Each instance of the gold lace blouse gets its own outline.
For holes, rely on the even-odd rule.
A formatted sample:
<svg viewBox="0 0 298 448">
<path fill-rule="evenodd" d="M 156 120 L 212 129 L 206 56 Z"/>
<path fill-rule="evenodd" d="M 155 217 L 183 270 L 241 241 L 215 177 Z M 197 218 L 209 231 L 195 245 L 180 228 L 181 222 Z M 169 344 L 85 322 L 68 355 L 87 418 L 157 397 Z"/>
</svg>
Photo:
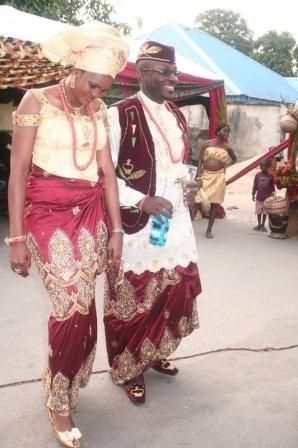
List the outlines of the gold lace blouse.
<svg viewBox="0 0 298 448">
<path fill-rule="evenodd" d="M 32 89 L 31 92 L 39 102 L 41 106 L 40 113 L 35 115 L 14 115 L 13 122 L 21 126 L 38 126 L 33 151 L 33 164 L 52 174 L 69 178 L 78 178 L 93 181 L 97 181 L 98 177 L 98 167 L 96 157 L 91 163 L 88 168 L 82 171 L 77 169 L 74 165 L 72 151 L 73 142 L 71 128 L 65 113 L 54 105 L 50 103 L 43 91 L 39 89 Z M 84 165 L 90 158 L 92 150 L 94 134 L 92 122 L 88 116 L 82 115 L 73 115 L 74 124 L 77 138 L 76 159 L 79 166 Z M 97 150 L 101 150 L 105 145 L 107 139 L 107 135 L 105 127 L 106 119 L 106 106 L 102 101 L 100 109 L 96 114 L 97 128 Z"/>
<path fill-rule="evenodd" d="M 220 161 L 224 164 L 226 164 L 231 160 L 228 152 L 226 149 L 217 147 L 207 147 L 204 153 L 203 160 L 204 158 L 204 161 L 211 159 L 215 159 Z"/>
</svg>

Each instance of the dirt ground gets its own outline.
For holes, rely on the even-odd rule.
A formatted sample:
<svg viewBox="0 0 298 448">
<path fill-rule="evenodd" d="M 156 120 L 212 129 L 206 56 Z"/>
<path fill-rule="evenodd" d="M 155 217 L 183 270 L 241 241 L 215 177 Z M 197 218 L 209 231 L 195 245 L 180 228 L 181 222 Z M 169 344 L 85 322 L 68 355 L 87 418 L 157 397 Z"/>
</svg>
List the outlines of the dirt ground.
<svg viewBox="0 0 298 448">
<path fill-rule="evenodd" d="M 174 379 L 150 370 L 146 374 L 146 403 L 141 407 L 132 406 L 121 387 L 114 386 L 107 372 L 108 365 L 103 324 L 103 277 L 99 279 L 96 291 L 98 315 L 98 350 L 90 385 L 81 392 L 79 412 L 73 417 L 83 434 L 82 448 L 116 448 L 188 448 L 196 446 L 203 448 L 298 448 L 297 408 L 298 371 L 298 345 L 297 336 L 298 318 L 297 295 L 297 239 L 273 240 L 263 233 L 251 230 L 256 221 L 251 194 L 254 170 L 227 187 L 225 206 L 227 218 L 215 222 L 215 239 L 205 239 L 206 220 L 194 221 L 194 227 L 199 257 L 199 269 L 203 288 L 199 300 L 200 329 L 186 338 L 173 356 L 181 373 Z M 33 266 L 30 276 L 24 279 L 12 273 L 8 261 L 8 251 L 2 240 L 8 233 L 7 218 L 0 218 L 0 269 L 1 287 L 0 340 L 2 341 L 0 371 L 0 401 L 4 412 L 0 412 L 1 448 L 57 448 L 45 408 L 45 396 L 40 383 L 40 376 L 46 361 L 47 339 L 48 298 Z M 227 179 L 246 165 L 240 162 L 228 170 Z"/>
<path fill-rule="evenodd" d="M 226 191 L 224 207 L 225 207 L 227 218 L 241 220 L 250 222 L 253 224 L 256 220 L 254 209 L 255 205 L 251 198 L 252 187 L 255 175 L 259 170 L 259 168 L 255 168 L 237 180 L 227 186 Z M 254 161 L 258 156 L 243 162 L 237 163 L 228 168 L 226 174 L 226 178 L 227 180 L 233 176 Z"/>
<path fill-rule="evenodd" d="M 252 227 L 256 225 L 255 204 L 252 200 L 251 195 L 254 178 L 259 169 L 258 167 L 257 167 L 237 180 L 227 186 L 224 205 L 227 219 L 239 220 L 250 223 Z M 227 180 L 247 166 L 260 156 L 255 157 L 243 162 L 237 163 L 227 169 L 226 178 Z M 298 218 L 297 213 L 291 212 L 291 218 L 289 224 L 289 228 L 291 228 L 291 233 L 298 235 L 298 226 L 294 228 L 293 221 L 297 221 L 298 224 Z M 276 195 L 284 197 L 286 192 L 284 188 L 283 190 L 276 190 Z"/>
</svg>

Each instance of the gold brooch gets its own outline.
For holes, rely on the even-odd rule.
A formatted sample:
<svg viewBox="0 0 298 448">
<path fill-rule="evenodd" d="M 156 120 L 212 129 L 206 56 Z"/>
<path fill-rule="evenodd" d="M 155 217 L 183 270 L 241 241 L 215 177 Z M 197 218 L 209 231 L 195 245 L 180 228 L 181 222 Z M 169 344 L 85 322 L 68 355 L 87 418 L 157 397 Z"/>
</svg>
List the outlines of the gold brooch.
<svg viewBox="0 0 298 448">
<path fill-rule="evenodd" d="M 156 54 L 161 52 L 161 48 L 157 46 L 149 46 L 149 44 L 145 44 L 141 49 L 141 53 L 150 55 L 152 54 Z"/>
<path fill-rule="evenodd" d="M 119 172 L 122 178 L 126 179 L 127 180 L 135 180 L 140 178 L 143 177 L 146 172 L 146 170 L 141 170 L 133 172 L 134 168 L 134 165 L 132 164 L 130 159 L 126 159 L 128 160 L 124 163 L 123 163 L 122 167 L 123 168 L 119 167 Z"/>
</svg>

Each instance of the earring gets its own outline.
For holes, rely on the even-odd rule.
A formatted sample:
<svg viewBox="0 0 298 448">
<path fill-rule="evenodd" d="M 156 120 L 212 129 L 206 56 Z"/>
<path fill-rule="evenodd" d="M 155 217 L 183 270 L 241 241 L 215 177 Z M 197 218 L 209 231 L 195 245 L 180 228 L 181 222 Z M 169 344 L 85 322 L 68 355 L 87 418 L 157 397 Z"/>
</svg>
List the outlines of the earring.
<svg viewBox="0 0 298 448">
<path fill-rule="evenodd" d="M 70 86 L 73 90 L 75 87 L 75 80 L 76 80 L 75 76 L 72 76 L 70 80 Z"/>
</svg>

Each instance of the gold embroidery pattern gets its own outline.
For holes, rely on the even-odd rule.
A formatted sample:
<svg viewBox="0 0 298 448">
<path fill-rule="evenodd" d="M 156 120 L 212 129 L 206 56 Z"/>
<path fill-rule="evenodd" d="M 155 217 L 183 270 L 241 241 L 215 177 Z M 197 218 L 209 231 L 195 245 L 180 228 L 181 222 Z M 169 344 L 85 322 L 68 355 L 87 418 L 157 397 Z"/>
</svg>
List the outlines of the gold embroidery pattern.
<svg viewBox="0 0 298 448">
<path fill-rule="evenodd" d="M 107 255 L 108 239 L 108 233 L 107 228 L 104 222 L 100 222 L 97 228 L 96 238 L 97 242 L 97 270 L 98 274 L 100 274 L 107 269 L 108 265 Z"/>
<path fill-rule="evenodd" d="M 136 303 L 136 296 L 135 291 L 133 287 L 127 279 L 124 280 L 118 287 L 116 292 L 117 300 L 111 300 L 111 290 L 107 280 L 105 281 L 104 292 L 104 315 L 114 314 L 119 320 L 131 320 L 136 314 L 138 310 L 138 307 Z"/>
<path fill-rule="evenodd" d="M 47 406 L 54 411 L 62 415 L 66 416 L 70 414 L 69 396 L 69 392 L 70 380 L 61 373 L 59 371 L 52 380 L 50 369 L 47 369 L 44 375 L 43 379 L 43 383 L 46 389 L 48 396 Z"/>
<path fill-rule="evenodd" d="M 137 310 L 137 306 L 135 302 L 135 292 L 133 288 L 129 282 L 125 281 L 119 286 L 119 292 L 121 299 L 115 302 L 116 303 L 111 302 L 115 314 L 119 319 L 124 320 L 130 319 L 136 314 Z"/>
<path fill-rule="evenodd" d="M 141 347 L 141 352 L 142 364 L 145 366 L 150 363 L 150 362 L 156 358 L 156 354 L 157 352 L 156 348 L 152 342 L 147 338 L 146 338 L 143 343 Z"/>
<path fill-rule="evenodd" d="M 12 115 L 13 120 L 13 124 L 24 127 L 31 127 L 29 126 L 37 127 L 40 125 L 41 121 L 41 116 L 38 114 L 16 114 L 14 111 Z"/>
<path fill-rule="evenodd" d="M 192 323 L 193 329 L 196 329 L 200 327 L 199 320 L 198 307 L 197 303 L 197 299 L 195 297 L 193 305 L 192 319 Z"/>
<path fill-rule="evenodd" d="M 42 105 L 49 103 L 49 102 L 46 96 L 43 91 L 43 89 L 31 89 L 31 91 L 30 91 L 39 103 Z"/>
<path fill-rule="evenodd" d="M 177 326 L 174 330 L 178 337 L 173 335 L 172 329 L 168 326 L 165 327 L 164 332 L 158 346 L 156 346 L 147 336 L 144 340 L 141 346 L 137 361 L 133 353 L 129 352 L 127 348 L 120 354 L 114 358 L 113 365 L 110 371 L 113 381 L 118 385 L 135 377 L 143 371 L 152 363 L 159 359 L 164 359 L 168 357 L 176 350 L 180 343 L 182 337 L 186 336 L 199 326 L 196 300 L 193 300 L 192 317 L 182 316 Z M 105 315 L 113 314 L 117 319 L 124 320 L 129 320 L 135 317 L 137 313 L 144 313 L 150 310 L 162 292 L 169 286 L 177 285 L 181 280 L 181 275 L 175 269 L 163 271 L 159 278 L 153 277 L 145 289 L 143 303 L 136 304 L 136 295 L 132 286 L 127 279 L 117 290 L 117 301 L 111 300 L 111 294 L 110 287 L 107 281 L 105 283 L 104 298 L 105 302 L 105 307 L 104 311 Z M 164 319 L 169 323 L 170 313 L 169 309 L 165 308 L 163 312 Z M 117 346 L 114 340 L 113 347 Z"/>
<path fill-rule="evenodd" d="M 178 332 L 180 336 L 180 337 L 184 337 L 190 334 L 194 329 L 199 328 L 199 321 L 198 317 L 197 304 L 196 299 L 194 302 L 192 315 L 191 319 L 189 319 L 185 316 L 181 318 L 178 324 Z"/>
<path fill-rule="evenodd" d="M 134 357 L 132 353 L 127 350 L 126 349 L 123 353 L 115 358 L 115 364 L 119 365 L 118 369 L 111 368 L 110 372 L 112 379 L 115 384 L 122 384 L 129 379 L 133 378 L 137 376 L 142 373 L 142 368 L 138 366 Z"/>
<path fill-rule="evenodd" d="M 164 270 L 159 280 L 155 277 L 151 279 L 146 288 L 144 294 L 144 299 L 142 303 L 136 304 L 136 296 L 134 288 L 126 278 L 117 289 L 116 296 L 117 294 L 117 300 L 110 300 L 111 292 L 107 281 L 105 282 L 104 295 L 104 311 L 105 315 L 114 314 L 119 320 L 130 320 L 134 318 L 137 313 L 142 313 L 150 310 L 161 293 L 169 286 L 178 284 L 181 280 L 181 275 L 174 269 L 170 270 Z"/>
<path fill-rule="evenodd" d="M 185 316 L 181 318 L 178 324 L 178 331 L 180 336 L 182 337 L 187 336 L 190 332 L 191 323 Z"/>
<path fill-rule="evenodd" d="M 141 347 L 141 361 L 137 363 L 133 354 L 126 349 L 114 359 L 113 367 L 109 370 L 113 381 L 116 384 L 121 384 L 137 376 L 142 372 L 143 372 L 146 366 L 158 359 L 163 359 L 168 357 L 176 350 L 180 343 L 181 338 L 175 338 L 172 334 L 171 330 L 167 327 L 166 327 L 158 348 L 147 338 L 144 341 Z"/>
<path fill-rule="evenodd" d="M 82 256 L 81 261 L 81 267 L 84 272 L 92 272 L 93 267 L 97 260 L 97 257 L 95 243 L 94 239 L 91 235 L 86 229 L 82 229 L 79 236 L 78 240 L 80 251 Z"/>
<path fill-rule="evenodd" d="M 108 315 L 112 313 L 111 304 L 111 299 L 110 301 L 111 295 L 111 289 L 108 281 L 105 275 L 104 286 L 103 296 L 104 298 L 104 315 Z"/>
<path fill-rule="evenodd" d="M 52 315 L 58 320 L 66 320 L 77 311 L 82 314 L 88 314 L 90 305 L 95 296 L 95 288 L 96 272 L 100 273 L 107 267 L 107 252 L 108 234 L 105 224 L 102 222 L 98 224 L 96 242 L 90 233 L 84 227 L 80 232 L 78 238 L 78 245 L 81 256 L 80 260 L 75 259 L 72 243 L 61 229 L 56 229 L 49 241 L 49 262 L 44 262 L 40 254 L 39 246 L 32 233 L 28 233 L 28 239 L 27 243 L 42 279 L 49 293 L 52 307 Z"/>
<path fill-rule="evenodd" d="M 146 170 L 143 170 L 133 171 L 134 169 L 134 165 L 132 164 L 130 159 L 126 159 L 128 160 L 126 162 L 122 164 L 122 169 L 119 165 L 119 173 L 123 179 L 127 180 L 126 181 L 139 179 L 139 178 L 143 177 L 146 173 Z"/>
<path fill-rule="evenodd" d="M 79 388 L 86 386 L 90 378 L 94 362 L 96 350 L 96 346 L 95 345 L 92 351 L 72 381 L 71 381 L 59 371 L 53 379 L 49 368 L 46 370 L 43 376 L 43 384 L 47 392 L 48 396 L 47 406 L 54 411 L 66 416 L 70 414 L 70 412 L 78 409 L 78 400 Z"/>
<path fill-rule="evenodd" d="M 169 269 L 171 270 L 167 270 L 163 271 L 163 272 L 160 289 L 161 288 L 163 290 L 168 286 L 173 286 L 177 284 L 181 281 L 181 275 L 174 269 Z"/>
<path fill-rule="evenodd" d="M 96 344 L 86 361 L 82 366 L 72 382 L 69 393 L 70 404 L 70 408 L 73 412 L 78 410 L 78 401 L 79 389 L 85 387 L 87 385 L 91 375 L 96 353 Z"/>
<path fill-rule="evenodd" d="M 162 291 L 162 289 L 160 288 L 158 280 L 154 277 L 148 284 L 145 291 L 143 305 L 143 309 L 142 311 L 150 310 L 151 308 Z"/>
<path fill-rule="evenodd" d="M 53 279 L 61 279 L 65 283 L 71 284 L 70 279 L 75 275 L 76 271 L 76 260 L 74 259 L 72 243 L 70 241 L 61 229 L 57 229 L 52 236 L 49 242 L 49 258 L 51 261 L 51 271 Z"/>
<path fill-rule="evenodd" d="M 145 44 L 141 47 L 140 52 L 141 53 L 145 54 L 149 56 L 151 55 L 155 55 L 161 52 L 163 50 L 160 47 L 152 45 L 151 47 L 150 44 Z"/>
<path fill-rule="evenodd" d="M 172 334 L 171 330 L 167 327 L 166 328 L 164 334 L 160 343 L 160 344 L 158 352 L 158 358 L 161 359 L 166 358 L 172 354 L 178 347 L 181 341 L 181 338 L 175 338 Z"/>
</svg>

